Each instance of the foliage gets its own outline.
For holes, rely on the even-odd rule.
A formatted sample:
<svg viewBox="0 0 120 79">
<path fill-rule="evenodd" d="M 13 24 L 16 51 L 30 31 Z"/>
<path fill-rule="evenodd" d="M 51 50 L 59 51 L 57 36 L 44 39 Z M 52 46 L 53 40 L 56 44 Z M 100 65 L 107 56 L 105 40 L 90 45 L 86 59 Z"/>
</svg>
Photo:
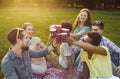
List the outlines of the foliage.
<svg viewBox="0 0 120 79">
<path fill-rule="evenodd" d="M 49 8 L 48 7 L 56 8 L 63 7 L 65 8 L 68 7 L 66 8 L 70 7 L 75 8 L 80 7 L 82 6 L 83 8 L 83 6 L 91 9 L 120 9 L 120 0 L 0 0 L 0 6 L 3 7 L 40 7 L 38 8 L 43 7 L 45 7 Z"/>
</svg>

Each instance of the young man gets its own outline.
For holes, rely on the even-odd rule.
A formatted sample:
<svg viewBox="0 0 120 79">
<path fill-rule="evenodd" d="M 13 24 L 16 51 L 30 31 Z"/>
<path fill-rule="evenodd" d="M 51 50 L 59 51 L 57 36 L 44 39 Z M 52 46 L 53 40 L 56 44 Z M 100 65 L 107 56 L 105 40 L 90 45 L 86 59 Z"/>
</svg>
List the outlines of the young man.
<svg viewBox="0 0 120 79">
<path fill-rule="evenodd" d="M 120 63 L 120 48 L 113 43 L 112 41 L 107 38 L 103 36 L 102 36 L 101 43 L 100 41 L 100 46 L 106 46 L 112 54 L 115 54 L 119 57 L 115 57 L 117 58 L 117 63 L 118 61 L 117 66 L 115 69 L 113 68 L 114 73 L 113 71 L 114 75 L 115 75 L 119 77 L 120 77 L 120 65 L 119 67 Z M 104 26 L 103 22 L 99 21 L 94 21 L 92 25 L 91 30 L 92 32 L 96 32 L 100 34 L 101 35 L 103 34 L 104 30 Z M 76 46 L 75 49 L 76 52 L 80 51 L 80 48 Z M 86 35 L 82 37 L 81 37 L 79 41 L 83 41 L 83 39 L 84 39 Z M 76 63 L 79 59 L 79 56 L 76 61 Z M 112 55 L 111 54 L 111 58 L 114 59 Z M 114 67 L 114 65 L 111 66 Z M 114 63 L 114 62 L 113 61 L 113 63 Z M 80 67 L 80 66 L 79 65 L 79 67 Z"/>
<path fill-rule="evenodd" d="M 83 60 L 84 64 L 84 74 L 85 74 L 83 79 L 89 79 L 87 78 L 94 79 L 98 79 L 98 78 L 102 79 L 104 78 L 109 79 L 113 78 L 111 79 L 120 79 L 118 78 L 114 76 L 113 76 L 112 72 L 111 61 L 109 52 L 107 48 L 108 47 L 103 46 L 99 46 L 99 44 L 101 40 L 102 36 L 99 34 L 95 32 L 89 32 L 84 40 L 84 42 L 80 42 L 73 40 L 68 37 L 64 37 L 64 40 L 69 43 L 80 47 L 81 49 L 82 47 L 80 55 L 81 59 L 82 62 Z M 89 78 L 88 74 L 88 69 L 89 67 L 90 76 Z M 104 65 L 107 64 L 106 66 Z"/>
<path fill-rule="evenodd" d="M 54 45 L 50 45 L 50 46 L 43 49 L 39 51 L 40 50 L 36 51 L 29 50 L 28 41 L 29 43 L 29 37 L 27 33 L 22 29 L 18 28 L 15 28 L 11 30 L 8 34 L 8 40 L 11 44 L 11 48 L 9 49 L 7 54 L 6 54 L 1 63 L 1 68 L 4 75 L 6 79 L 32 79 L 32 75 L 31 66 L 30 60 L 31 56 L 33 58 L 37 58 L 42 57 L 48 54 L 48 52 L 52 51 L 55 47 Z"/>
</svg>

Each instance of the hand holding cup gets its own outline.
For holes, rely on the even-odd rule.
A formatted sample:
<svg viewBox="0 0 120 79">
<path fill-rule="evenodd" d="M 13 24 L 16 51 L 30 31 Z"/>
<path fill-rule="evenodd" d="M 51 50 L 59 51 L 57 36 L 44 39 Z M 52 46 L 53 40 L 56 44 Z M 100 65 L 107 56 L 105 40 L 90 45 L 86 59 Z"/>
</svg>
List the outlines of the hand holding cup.
<svg viewBox="0 0 120 79">
<path fill-rule="evenodd" d="M 67 36 L 62 36 L 62 40 L 63 40 L 68 43 L 71 44 L 73 44 L 74 40 L 71 38 Z"/>
</svg>

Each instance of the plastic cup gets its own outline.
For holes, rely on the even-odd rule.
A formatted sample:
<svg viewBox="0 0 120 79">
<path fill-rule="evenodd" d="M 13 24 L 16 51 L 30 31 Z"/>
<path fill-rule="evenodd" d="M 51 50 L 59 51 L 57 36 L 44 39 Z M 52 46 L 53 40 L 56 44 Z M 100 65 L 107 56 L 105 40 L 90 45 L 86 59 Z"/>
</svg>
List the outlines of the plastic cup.
<svg viewBox="0 0 120 79">
<path fill-rule="evenodd" d="M 59 35 L 63 36 L 67 36 L 67 33 L 62 33 Z"/>
<path fill-rule="evenodd" d="M 53 29 L 54 28 L 55 30 L 55 25 L 52 25 L 48 28 Z"/>
<path fill-rule="evenodd" d="M 56 34 L 56 43 L 61 43 L 61 35 L 60 34 Z"/>
<path fill-rule="evenodd" d="M 63 28 L 62 29 L 62 33 L 67 33 L 67 36 L 70 36 L 70 32 L 69 29 Z"/>
<path fill-rule="evenodd" d="M 52 39 L 53 38 L 57 37 L 56 36 L 56 29 L 55 28 L 51 28 L 50 31 Z"/>
<path fill-rule="evenodd" d="M 58 34 L 62 33 L 61 32 L 61 25 L 55 25 L 57 35 Z"/>
</svg>

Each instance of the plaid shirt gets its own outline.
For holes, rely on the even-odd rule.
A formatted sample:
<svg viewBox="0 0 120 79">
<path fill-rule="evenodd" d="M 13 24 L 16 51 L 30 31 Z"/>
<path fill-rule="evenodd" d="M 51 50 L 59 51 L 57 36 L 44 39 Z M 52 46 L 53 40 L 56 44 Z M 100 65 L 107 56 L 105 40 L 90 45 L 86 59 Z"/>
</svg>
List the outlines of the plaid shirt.
<svg viewBox="0 0 120 79">
<path fill-rule="evenodd" d="M 100 46 L 106 46 L 109 50 L 111 53 L 117 53 L 119 56 L 119 61 L 118 62 L 120 66 L 120 48 L 117 46 L 110 40 L 103 36 L 101 42 L 100 41 Z"/>
<path fill-rule="evenodd" d="M 106 46 L 109 50 L 111 53 L 117 53 L 119 56 L 119 62 L 118 60 L 120 66 L 120 48 L 113 43 L 112 41 L 107 38 L 103 36 L 102 35 L 101 43 L 100 41 L 100 46 Z M 79 56 L 78 56 L 75 61 L 75 63 L 78 63 L 79 61 L 78 67 L 78 71 L 82 71 L 81 70 L 82 65 L 81 67 L 82 64 L 80 64 L 79 59 L 80 59 Z M 76 46 L 73 47 L 73 48 L 75 52 L 79 52 L 81 48 Z M 83 41 L 86 35 L 85 35 L 79 39 L 79 41 Z"/>
</svg>

